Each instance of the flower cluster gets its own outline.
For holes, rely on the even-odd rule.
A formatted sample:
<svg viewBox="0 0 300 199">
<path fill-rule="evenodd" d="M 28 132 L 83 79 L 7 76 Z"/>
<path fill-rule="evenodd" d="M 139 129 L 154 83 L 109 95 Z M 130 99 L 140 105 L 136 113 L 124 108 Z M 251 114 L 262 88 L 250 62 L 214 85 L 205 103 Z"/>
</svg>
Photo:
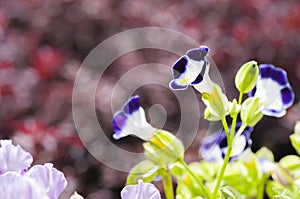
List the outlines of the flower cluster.
<svg viewBox="0 0 300 199">
<path fill-rule="evenodd" d="M 42 165 L 35 165 L 29 168 L 33 161 L 31 154 L 25 151 L 18 145 L 17 146 L 13 145 L 11 140 L 0 140 L 0 163 L 1 161 L 0 170 L 0 198 L 10 199 L 19 198 L 21 193 L 23 199 L 58 199 L 60 195 L 68 184 L 65 178 L 63 173 L 53 167 L 53 164 L 49 163 Z"/>
<path fill-rule="evenodd" d="M 184 160 L 184 149 L 181 141 L 169 132 L 152 127 L 146 120 L 144 108 L 140 107 L 140 96 L 133 96 L 125 104 L 121 110 L 114 115 L 113 120 L 114 138 L 119 139 L 128 135 L 134 135 L 145 141 L 144 146 L 146 160 L 139 163 L 131 170 L 127 180 L 127 185 L 121 193 L 122 199 L 133 198 L 160 198 L 158 190 L 150 183 L 159 175 L 163 182 L 166 199 L 174 198 L 172 175 L 177 183 L 176 198 L 207 198 L 211 199 L 222 198 L 251 198 L 256 197 L 262 199 L 265 191 L 263 187 L 267 187 L 266 192 L 271 197 L 287 196 L 299 197 L 297 191 L 293 194 L 285 194 L 287 187 L 293 185 L 295 177 L 287 170 L 296 164 L 300 163 L 300 157 L 286 157 L 278 163 L 274 162 L 274 156 L 267 148 L 263 148 L 255 153 L 251 151 L 251 134 L 255 126 L 264 116 L 283 117 L 286 113 L 286 109 L 292 105 L 295 97 L 293 90 L 289 84 L 286 72 L 282 69 L 269 64 L 259 64 L 253 60 L 242 65 L 235 77 L 235 85 L 240 94 L 237 99 L 229 100 L 221 88 L 210 79 L 209 74 L 210 63 L 207 58 L 209 49 L 206 45 L 190 50 L 176 61 L 172 67 L 173 77 L 169 85 L 172 90 L 185 90 L 188 86 L 192 86 L 202 94 L 202 100 L 206 107 L 204 114 L 206 119 L 210 121 L 221 121 L 223 128 L 203 139 L 199 151 L 202 161 L 186 164 Z M 291 137 L 292 143 L 296 150 L 300 151 L 299 132 Z M 272 190 L 273 186 L 281 189 L 282 193 Z M 300 190 L 300 186 L 298 185 L 291 189 Z M 244 94 L 248 94 L 248 98 L 243 100 Z M 273 180 L 267 179 L 271 176 Z"/>
</svg>

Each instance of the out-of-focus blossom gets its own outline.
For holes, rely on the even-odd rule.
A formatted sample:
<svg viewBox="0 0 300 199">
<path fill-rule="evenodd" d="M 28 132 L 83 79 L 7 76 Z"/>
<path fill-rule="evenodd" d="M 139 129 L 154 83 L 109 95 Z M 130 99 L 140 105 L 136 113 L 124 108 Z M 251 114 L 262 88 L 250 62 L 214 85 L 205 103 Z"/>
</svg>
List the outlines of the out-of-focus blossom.
<svg viewBox="0 0 300 199">
<path fill-rule="evenodd" d="M 11 140 L 0 140 L 0 163 L 1 161 L 0 168 L 0 175 L 7 172 L 12 171 L 20 172 L 25 171 L 29 168 L 33 161 L 31 154 L 23 150 L 19 145 L 15 146 L 13 145 Z"/>
<path fill-rule="evenodd" d="M 0 148 L 0 154 L 1 166 L 2 166 L 0 174 L 0 188 L 1 198 L 10 199 L 16 198 L 29 199 L 41 198 L 50 199 L 57 199 L 68 184 L 65 178 L 63 173 L 53 167 L 53 164 L 49 163 L 42 165 L 36 165 L 27 170 L 31 164 L 33 160 L 31 155 L 23 150 L 20 146 L 14 146 L 11 140 L 0 140 L 1 147 Z"/>
<path fill-rule="evenodd" d="M 212 89 L 213 85 L 208 74 L 209 70 L 209 63 L 206 57 L 210 49 L 206 46 L 201 46 L 198 48 L 189 50 L 186 54 L 179 58 L 172 67 L 173 71 L 173 79 L 169 85 L 171 89 L 176 90 L 181 90 L 186 89 L 189 85 L 193 85 L 195 89 L 196 89 L 201 93 L 206 92 L 210 93 Z"/>
<path fill-rule="evenodd" d="M 36 165 L 30 168 L 28 172 L 25 173 L 24 176 L 28 176 L 29 178 L 34 180 L 46 193 L 49 197 L 49 198 L 53 199 L 58 198 L 67 185 L 67 182 L 65 178 L 63 173 L 53 167 L 53 164 L 49 163 L 47 163 L 43 165 Z"/>
<path fill-rule="evenodd" d="M 64 58 L 61 52 L 60 52 L 56 49 L 54 47 L 48 46 L 46 46 L 42 48 L 37 50 L 36 54 L 33 57 L 33 65 L 39 73 L 42 78 L 44 79 L 48 79 L 56 75 L 60 68 L 62 68 L 62 67 L 64 63 Z"/>
<path fill-rule="evenodd" d="M 222 161 L 226 154 L 228 148 L 226 134 L 224 130 L 222 128 L 222 130 L 214 133 L 205 138 L 202 142 L 202 144 L 199 151 L 202 158 L 203 157 L 205 160 L 210 161 Z M 246 128 L 240 136 L 235 140 L 231 154 L 230 159 L 231 160 L 235 160 L 245 152 L 251 146 L 252 142 L 250 136 L 253 129 L 252 127 L 246 127 Z M 235 134 L 241 126 L 241 123 L 237 123 L 235 130 Z"/>
<path fill-rule="evenodd" d="M 160 199 L 161 197 L 159 191 L 153 184 L 149 183 L 143 183 L 142 180 L 138 180 L 138 185 L 129 185 L 123 188 L 122 192 L 121 190 L 121 195 L 122 199 Z"/>
<path fill-rule="evenodd" d="M 10 199 L 20 198 L 23 199 L 51 199 L 46 193 L 44 189 L 40 187 L 40 185 L 32 179 L 19 173 L 15 172 L 8 172 L 0 176 L 0 193 L 1 198 Z"/>
<path fill-rule="evenodd" d="M 121 110 L 116 113 L 115 114 L 113 118 L 113 123 L 112 121 L 114 131 L 113 138 L 117 140 L 128 135 L 134 135 L 144 140 L 148 140 L 152 137 L 156 130 L 156 129 L 149 124 L 146 120 L 144 108 L 140 107 L 140 97 L 138 96 L 133 96 L 125 103 Z"/>
<path fill-rule="evenodd" d="M 264 105 L 264 107 L 262 111 L 264 115 L 272 116 L 277 117 L 283 117 L 286 113 L 286 109 L 290 107 L 293 103 L 294 99 L 294 93 L 289 83 L 286 72 L 282 69 L 274 66 L 270 64 L 261 64 L 259 66 L 260 72 L 258 80 L 255 88 L 250 92 L 250 96 L 258 97 Z"/>
</svg>

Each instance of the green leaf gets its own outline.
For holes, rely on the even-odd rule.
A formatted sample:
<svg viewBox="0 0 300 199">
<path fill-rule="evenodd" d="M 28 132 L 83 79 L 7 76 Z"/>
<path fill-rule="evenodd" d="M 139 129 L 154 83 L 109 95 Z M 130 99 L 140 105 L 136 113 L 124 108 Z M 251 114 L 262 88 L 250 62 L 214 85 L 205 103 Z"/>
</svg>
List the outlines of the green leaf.
<svg viewBox="0 0 300 199">
<path fill-rule="evenodd" d="M 241 66 L 241 67 L 237 73 L 235 79 L 235 85 L 238 90 L 242 93 L 247 93 L 251 91 L 255 86 L 256 85 L 259 73 L 259 69 L 256 61 L 249 61 Z"/>
<path fill-rule="evenodd" d="M 128 185 L 137 184 L 139 179 L 142 179 L 144 183 L 145 182 L 152 182 L 153 180 L 157 175 L 159 168 L 159 167 L 152 162 L 148 160 L 143 160 L 145 161 L 142 161 L 133 167 L 128 176 L 126 184 Z"/>
<path fill-rule="evenodd" d="M 221 190 L 221 199 L 241 199 L 241 197 L 238 191 L 232 187 L 228 186 L 224 186 L 226 187 L 222 187 Z"/>
</svg>

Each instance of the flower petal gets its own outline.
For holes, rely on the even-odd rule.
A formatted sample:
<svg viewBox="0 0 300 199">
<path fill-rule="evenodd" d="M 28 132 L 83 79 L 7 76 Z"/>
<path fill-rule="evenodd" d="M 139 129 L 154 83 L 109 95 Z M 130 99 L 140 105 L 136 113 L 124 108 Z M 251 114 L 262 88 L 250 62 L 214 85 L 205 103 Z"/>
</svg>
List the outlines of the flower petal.
<svg viewBox="0 0 300 199">
<path fill-rule="evenodd" d="M 139 100 L 139 96 L 133 96 L 126 102 L 121 111 L 118 112 L 114 115 L 112 123 L 114 132 L 113 137 L 113 138 L 117 140 L 128 135 L 134 135 L 144 140 L 147 140 L 151 138 L 154 133 L 155 133 L 156 129 L 153 127 L 147 122 L 144 109 L 140 106 Z"/>
<path fill-rule="evenodd" d="M 27 169 L 30 166 L 33 161 L 31 154 L 25 151 L 18 145 L 17 146 L 13 145 L 11 140 L 0 140 L 0 163 L 1 161 L 0 168 L 0 174 L 2 174 L 9 171 L 16 171 L 20 172 Z"/>
<path fill-rule="evenodd" d="M 121 198 L 124 199 L 162 199 L 158 190 L 153 184 L 149 183 L 143 183 L 140 179 L 138 182 L 138 185 L 129 185 L 123 188 L 123 189 L 121 192 Z"/>
<path fill-rule="evenodd" d="M 67 185 L 67 182 L 62 172 L 58 170 L 53 167 L 53 164 L 49 163 L 47 163 L 43 165 L 36 165 L 32 167 L 29 171 L 24 174 L 25 177 L 28 177 L 36 181 L 39 185 L 39 187 L 42 187 L 46 192 L 50 199 L 57 199 L 63 191 Z"/>
<path fill-rule="evenodd" d="M 260 77 L 258 79 L 256 87 L 248 94 L 251 96 L 259 97 L 264 105 L 263 114 L 268 116 L 281 117 L 286 114 L 286 109 L 290 107 L 293 103 L 295 97 L 293 90 L 289 84 L 286 72 L 282 68 L 277 68 L 270 64 L 259 64 L 260 73 Z"/>
<path fill-rule="evenodd" d="M 227 143 L 227 139 L 225 131 L 223 129 L 220 131 L 218 131 L 212 134 L 205 138 L 204 139 L 200 148 L 199 152 L 203 158 L 207 161 L 222 161 L 226 154 L 228 146 Z M 251 133 L 254 129 L 251 127 L 246 127 L 246 128 L 241 135 L 237 138 L 235 143 L 234 144 L 232 152 L 230 158 L 230 160 L 235 160 L 240 156 L 251 146 L 252 142 L 250 138 Z M 241 125 L 241 123 L 236 123 L 235 133 L 237 132 Z"/>
<path fill-rule="evenodd" d="M 24 199 L 50 199 L 44 190 L 40 188 L 39 184 L 38 184 L 33 180 L 27 177 L 22 176 L 20 173 L 16 172 L 8 172 L 0 176 L 0 196 L 1 198 L 10 199 L 17 199 L 15 198 Z"/>
<path fill-rule="evenodd" d="M 175 63 L 172 68 L 173 70 L 173 79 L 170 83 L 169 85 L 171 89 L 176 90 L 182 90 L 186 89 L 189 85 L 197 85 L 201 83 L 206 82 L 204 85 L 199 85 L 199 92 L 205 92 L 211 88 L 212 83 L 208 75 L 209 67 L 209 63 L 206 59 L 206 57 L 210 49 L 206 46 L 201 46 L 198 48 L 189 50 L 185 55 L 179 58 Z M 204 91 L 200 87 L 204 87 L 202 86 L 207 87 Z"/>
</svg>

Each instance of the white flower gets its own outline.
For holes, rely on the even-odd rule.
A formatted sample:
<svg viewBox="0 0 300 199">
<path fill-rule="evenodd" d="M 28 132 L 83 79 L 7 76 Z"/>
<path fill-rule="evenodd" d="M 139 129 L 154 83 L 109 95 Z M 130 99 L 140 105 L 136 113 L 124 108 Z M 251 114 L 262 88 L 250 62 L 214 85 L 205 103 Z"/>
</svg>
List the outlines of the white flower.
<svg viewBox="0 0 300 199">
<path fill-rule="evenodd" d="M 191 84 L 197 90 L 201 93 L 206 92 L 210 93 L 213 87 L 213 83 L 210 79 L 208 74 L 209 70 L 209 63 L 206 57 L 210 49 L 206 46 L 201 46 L 198 48 L 189 50 L 186 54 L 179 58 L 174 64 L 172 68 L 173 72 L 173 79 L 169 85 L 171 89 L 176 90 L 182 90 L 186 89 Z"/>
<path fill-rule="evenodd" d="M 260 64 L 259 67 L 260 72 L 258 80 L 255 88 L 251 91 L 249 95 L 260 98 L 260 101 L 263 103 L 264 107 L 262 111 L 264 115 L 272 116 L 277 117 L 283 117 L 286 113 L 286 109 L 290 107 L 293 103 L 295 97 L 293 90 L 290 85 L 288 81 L 286 72 L 282 68 L 277 68 L 270 64 Z"/>
<path fill-rule="evenodd" d="M 148 140 L 152 137 L 156 130 L 156 129 L 149 124 L 146 119 L 144 110 L 140 105 L 140 97 L 138 96 L 133 96 L 125 103 L 121 111 L 118 112 L 114 114 L 112 125 L 113 125 L 113 129 L 115 133 L 113 134 L 113 138 L 117 140 L 128 135 L 134 135 L 144 140 Z"/>
<path fill-rule="evenodd" d="M 123 189 L 121 192 L 121 198 L 124 199 L 161 199 L 161 197 L 159 191 L 153 184 L 149 183 L 143 183 L 142 180 L 138 180 L 138 185 L 129 185 L 123 188 Z"/>
</svg>

